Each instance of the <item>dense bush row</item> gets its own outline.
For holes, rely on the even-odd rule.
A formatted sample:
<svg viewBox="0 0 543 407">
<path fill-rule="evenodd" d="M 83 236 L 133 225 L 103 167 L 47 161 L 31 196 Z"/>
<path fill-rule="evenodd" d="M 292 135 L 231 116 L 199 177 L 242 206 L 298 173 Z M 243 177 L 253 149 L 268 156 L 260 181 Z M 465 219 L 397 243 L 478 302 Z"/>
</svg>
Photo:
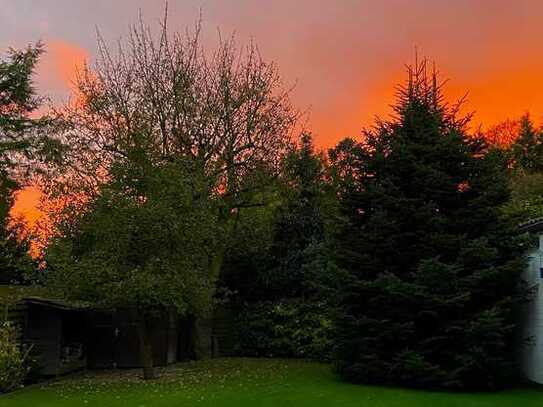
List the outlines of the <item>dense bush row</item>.
<svg viewBox="0 0 543 407">
<path fill-rule="evenodd" d="M 265 301 L 249 304 L 244 304 L 238 318 L 237 325 L 239 337 L 239 353 L 248 356 L 277 357 L 292 357 L 307 358 L 317 360 L 331 360 L 333 343 L 331 335 L 332 331 L 332 323 L 325 303 L 307 303 L 300 299 L 286 299 L 277 301 Z"/>
<path fill-rule="evenodd" d="M 27 375 L 31 369 L 31 361 L 29 355 L 31 349 L 23 350 L 16 339 L 16 328 L 8 322 L 4 322 L 0 324 L 0 393 L 8 392 L 23 385 Z"/>
</svg>

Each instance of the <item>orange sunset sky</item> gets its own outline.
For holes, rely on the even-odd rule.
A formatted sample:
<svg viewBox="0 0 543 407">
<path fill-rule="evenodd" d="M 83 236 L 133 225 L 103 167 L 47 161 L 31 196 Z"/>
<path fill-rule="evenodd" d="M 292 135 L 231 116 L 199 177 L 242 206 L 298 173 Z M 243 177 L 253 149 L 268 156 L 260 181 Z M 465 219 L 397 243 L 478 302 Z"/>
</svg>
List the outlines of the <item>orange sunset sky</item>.
<svg viewBox="0 0 543 407">
<path fill-rule="evenodd" d="M 515 118 L 528 110 L 537 123 L 543 117 L 543 2 L 535 0 L 357 0 L 169 0 L 170 29 L 181 30 L 194 23 L 201 11 L 204 25 L 203 40 L 210 48 L 218 37 L 218 30 L 224 35 L 235 32 L 239 43 L 254 39 L 265 59 L 274 61 L 278 64 L 286 85 L 296 84 L 292 99 L 297 106 L 309 112 L 308 126 L 313 132 L 320 147 L 330 146 L 345 136 L 357 137 L 362 126 L 371 124 L 375 114 L 386 115 L 394 93 L 393 85 L 402 79 L 404 64 L 413 60 L 414 48 L 436 62 L 443 76 L 450 79 L 446 89 L 449 97 L 456 98 L 469 91 L 468 109 L 476 111 L 474 122 L 485 127 L 508 118 Z M 0 0 L 0 34 L 2 48 L 23 46 L 40 39 L 44 41 L 47 51 L 40 64 L 36 80 L 39 91 L 59 103 L 67 97 L 76 65 L 96 55 L 96 27 L 108 42 L 127 34 L 129 22 L 136 22 L 140 9 L 147 23 L 159 23 L 165 2 L 160 0 Z M 22 194 L 17 207 L 32 211 L 36 193 Z"/>
</svg>

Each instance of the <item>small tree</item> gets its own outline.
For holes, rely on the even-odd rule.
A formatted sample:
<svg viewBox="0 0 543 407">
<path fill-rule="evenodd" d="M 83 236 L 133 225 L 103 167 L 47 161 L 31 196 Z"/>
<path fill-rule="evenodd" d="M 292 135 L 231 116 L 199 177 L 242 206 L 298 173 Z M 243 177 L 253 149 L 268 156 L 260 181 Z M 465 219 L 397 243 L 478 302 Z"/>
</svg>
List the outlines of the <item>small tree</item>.
<svg viewBox="0 0 543 407">
<path fill-rule="evenodd" d="M 516 127 L 512 129 L 513 141 L 510 145 L 502 146 L 509 156 L 509 181 L 512 192 L 511 200 L 503 206 L 503 212 L 506 217 L 519 224 L 531 219 L 543 216 L 543 132 L 534 125 L 529 115 L 525 114 L 516 122 Z"/>
<path fill-rule="evenodd" d="M 134 161 L 122 161 L 111 166 L 110 181 L 101 187 L 100 194 L 78 221 L 76 227 L 70 229 L 49 247 L 47 257 L 49 285 L 60 290 L 68 298 L 83 299 L 108 308 L 129 308 L 138 311 L 140 351 L 145 379 L 154 378 L 152 341 L 153 321 L 156 316 L 173 308 L 181 315 L 203 315 L 210 310 L 216 276 L 210 272 L 209 260 L 216 249 L 221 233 L 213 216 L 214 205 L 205 194 L 205 181 L 194 165 L 183 161 L 160 165 L 139 158 Z"/>
<path fill-rule="evenodd" d="M 270 256 L 272 260 L 268 270 L 261 276 L 263 288 L 267 287 L 268 295 L 272 299 L 302 296 L 307 293 L 307 281 L 304 268 L 310 261 L 310 250 L 324 240 L 326 200 L 325 165 L 323 156 L 315 151 L 311 134 L 305 133 L 300 138 L 298 145 L 290 149 L 283 162 L 279 185 L 281 196 L 281 201 L 275 210 L 272 231 L 272 240 L 270 248 Z"/>
<path fill-rule="evenodd" d="M 87 289 L 100 299 L 103 287 L 110 287 L 105 298 L 114 305 L 114 292 L 124 292 L 123 298 L 143 311 L 153 305 L 174 306 L 201 314 L 193 303 L 196 298 L 209 305 L 236 222 L 244 208 L 264 205 L 262 191 L 276 174 L 297 115 L 290 106 L 288 90 L 283 89 L 275 66 L 263 60 L 255 46 L 251 45 L 242 53 L 238 52 L 233 41 L 221 41 L 216 51 L 211 54 L 202 49 L 199 40 L 199 24 L 194 33 L 168 35 L 166 17 L 157 39 L 142 22 L 132 28 L 128 41 L 120 44 L 115 54 L 99 39 L 100 56 L 95 66 L 84 69 L 78 77 L 78 92 L 74 101 L 59 113 L 64 123 L 60 137 L 68 149 L 48 192 L 75 196 L 83 219 L 72 215 L 60 230 L 67 237 L 59 242 L 47 260 L 56 275 L 75 276 L 66 280 L 74 283 L 63 286 L 73 295 L 83 295 Z M 180 199 L 162 199 L 175 191 Z M 124 280 L 132 275 L 139 276 L 134 282 Z M 131 294 L 121 288 L 133 286 Z M 136 219 L 146 227 L 137 227 Z"/>
<path fill-rule="evenodd" d="M 535 128 L 533 123 L 528 114 L 526 114 L 520 118 L 519 125 L 518 136 L 510 148 L 512 157 L 513 167 L 520 171 L 530 173 L 543 171 L 543 136 L 540 130 Z"/>
<path fill-rule="evenodd" d="M 0 319 L 0 393 L 5 393 L 14 390 L 23 384 L 29 370 L 29 356 L 30 349 L 26 350 L 21 349 L 21 345 L 16 337 L 16 328 L 6 321 Z M 3 308 L 4 305 L 0 304 Z"/>
</svg>

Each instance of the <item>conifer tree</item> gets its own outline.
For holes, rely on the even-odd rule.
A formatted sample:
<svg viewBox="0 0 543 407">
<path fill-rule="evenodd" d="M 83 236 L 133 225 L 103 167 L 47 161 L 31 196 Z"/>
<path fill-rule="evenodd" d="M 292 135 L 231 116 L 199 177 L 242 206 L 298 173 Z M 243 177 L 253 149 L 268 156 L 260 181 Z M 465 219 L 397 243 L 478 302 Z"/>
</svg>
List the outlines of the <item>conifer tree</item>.
<svg viewBox="0 0 543 407">
<path fill-rule="evenodd" d="M 0 61 L 0 283 L 21 282 L 26 271 L 32 270 L 32 262 L 27 253 L 28 247 L 20 242 L 17 233 L 16 222 L 10 221 L 10 210 L 13 204 L 13 194 L 19 186 L 21 180 L 27 176 L 35 163 L 35 158 L 49 155 L 48 150 L 52 151 L 53 145 L 47 137 L 42 135 L 40 131 L 48 121 L 44 118 L 38 119 L 34 118 L 36 111 L 40 105 L 41 99 L 36 94 L 33 83 L 33 76 L 38 59 L 43 52 L 43 46 L 39 43 L 22 50 L 10 49 L 8 55 Z"/>
<path fill-rule="evenodd" d="M 539 172 L 543 171 L 543 136 L 540 130 L 536 129 L 529 115 L 527 114 L 521 117 L 519 124 L 519 132 L 518 137 L 511 147 L 512 158 L 514 167 L 523 171 L 524 172 Z"/>
<path fill-rule="evenodd" d="M 325 165 L 323 156 L 314 147 L 312 134 L 303 132 L 298 142 L 291 145 L 280 166 L 279 176 L 272 181 L 265 200 L 273 204 L 245 209 L 238 222 L 237 238 L 227 256 L 224 279 L 226 284 L 242 298 L 251 301 L 274 300 L 287 298 L 300 297 L 306 289 L 304 270 L 310 260 L 312 249 L 324 239 L 325 224 L 330 203 L 329 189 L 325 180 Z"/>
<path fill-rule="evenodd" d="M 303 266 L 308 260 L 308 251 L 312 245 L 322 241 L 324 236 L 324 221 L 322 211 L 325 198 L 325 184 L 323 180 L 324 168 L 323 159 L 315 150 L 311 134 L 302 134 L 299 145 L 288 153 L 283 163 L 282 180 L 285 187 L 283 204 L 278 207 L 275 219 L 271 249 L 271 255 L 275 262 L 268 274 L 273 277 L 273 285 L 282 297 L 289 296 L 300 296 L 304 290 Z"/>
<path fill-rule="evenodd" d="M 364 141 L 356 145 L 345 142 L 330 154 L 334 165 L 341 174 L 338 190 L 344 224 L 338 229 L 333 248 L 333 261 L 342 270 L 337 298 L 339 304 L 336 323 L 337 369 L 344 379 L 357 382 L 405 385 L 419 387 L 474 388 L 496 388 L 508 384 L 515 371 L 514 325 L 515 281 L 523 265 L 516 259 L 521 257 L 512 241 L 514 230 L 499 217 L 498 207 L 509 197 L 504 159 L 499 152 L 488 150 L 481 139 L 467 137 L 466 128 L 470 117 L 458 117 L 459 106 L 449 106 L 444 102 L 436 73 L 427 73 L 426 63 L 422 62 L 409 69 L 407 85 L 399 88 L 394 119 L 379 123 L 374 130 L 366 132 Z"/>
</svg>

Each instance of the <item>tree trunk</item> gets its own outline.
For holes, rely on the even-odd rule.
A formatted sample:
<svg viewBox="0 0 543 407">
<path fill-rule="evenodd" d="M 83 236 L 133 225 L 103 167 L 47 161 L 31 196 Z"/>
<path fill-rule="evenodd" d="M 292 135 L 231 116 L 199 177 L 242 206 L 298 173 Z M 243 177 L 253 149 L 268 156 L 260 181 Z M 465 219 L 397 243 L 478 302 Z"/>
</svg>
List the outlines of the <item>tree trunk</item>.
<svg viewBox="0 0 543 407">
<path fill-rule="evenodd" d="M 196 360 L 205 360 L 211 358 L 211 320 L 208 318 L 195 316 L 192 318 L 191 331 L 192 357 Z"/>
<path fill-rule="evenodd" d="M 143 380 L 155 379 L 155 372 L 153 362 L 152 332 L 149 321 L 149 317 L 145 315 L 145 311 L 140 311 L 138 329 L 141 364 L 143 368 Z"/>
<path fill-rule="evenodd" d="M 210 267 L 210 272 L 213 277 L 213 278 L 218 279 L 220 275 L 222 267 L 224 260 L 225 248 L 223 247 L 219 247 L 221 248 L 218 248 L 216 253 L 211 262 Z"/>
<path fill-rule="evenodd" d="M 193 315 L 191 319 L 190 345 L 192 349 L 192 357 L 197 360 L 208 359 L 212 356 L 212 328 L 211 315 L 201 316 L 197 316 Z M 224 260 L 226 249 L 226 244 L 222 244 L 217 247 L 209 265 L 210 276 L 214 279 L 218 279 L 220 275 Z M 226 222 L 229 230 L 226 234 L 230 235 L 234 232 L 237 218 L 232 219 L 230 209 L 221 208 L 218 215 L 219 222 Z M 230 236 L 225 240 L 230 241 Z"/>
<path fill-rule="evenodd" d="M 207 315 L 192 316 L 191 327 L 191 339 L 192 355 L 195 360 L 204 360 L 212 357 L 212 340 L 211 336 L 212 332 L 211 312 Z M 216 252 L 210 264 L 210 273 L 214 279 L 218 279 L 221 271 L 224 260 L 225 248 L 221 246 Z"/>
</svg>

